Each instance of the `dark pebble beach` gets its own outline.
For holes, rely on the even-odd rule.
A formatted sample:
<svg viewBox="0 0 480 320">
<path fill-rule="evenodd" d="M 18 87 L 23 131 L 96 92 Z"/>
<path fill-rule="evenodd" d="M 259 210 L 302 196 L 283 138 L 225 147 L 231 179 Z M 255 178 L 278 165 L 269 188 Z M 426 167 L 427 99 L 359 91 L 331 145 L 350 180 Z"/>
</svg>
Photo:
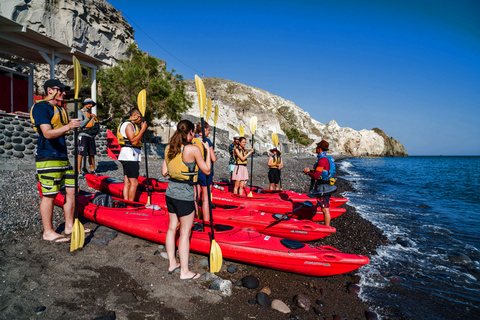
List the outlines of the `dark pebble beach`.
<svg viewBox="0 0 480 320">
<path fill-rule="evenodd" d="M 83 219 L 84 226 L 95 230 L 86 239 L 85 247 L 70 253 L 67 244 L 56 245 L 42 240 L 42 226 L 39 211 L 40 198 L 37 191 L 33 159 L 4 159 L 8 169 L 0 170 L 0 290 L 0 319 L 171 319 L 376 319 L 376 314 L 357 296 L 361 291 L 360 278 L 355 272 L 329 277 L 311 277 L 258 267 L 224 259 L 224 265 L 219 273 L 210 276 L 204 262 L 207 256 L 191 253 L 191 270 L 205 274 L 200 280 L 185 282 L 179 281 L 178 274 L 168 275 L 164 247 L 160 244 L 113 231 Z M 333 246 L 343 252 L 372 256 L 378 247 L 389 244 L 381 231 L 368 221 L 359 216 L 347 202 L 346 213 L 331 221 L 336 233 L 312 244 Z M 305 193 L 310 183 L 301 170 L 314 164 L 315 156 L 283 155 L 282 188 Z M 106 157 L 97 158 L 97 173 L 124 179 L 120 163 Z M 266 157 L 255 155 L 253 185 L 268 188 Z M 228 158 L 220 156 L 215 166 L 215 181 L 229 181 Z M 215 277 L 230 281 L 233 285 L 228 295 L 209 288 Z M 160 178 L 162 160 L 149 156 L 149 177 Z M 342 191 L 354 191 L 349 182 L 339 177 L 337 183 L 338 191 L 334 196 L 341 197 Z M 260 282 L 257 288 L 249 289 L 242 285 L 240 280 L 251 275 Z M 59 207 L 54 209 L 54 227 L 62 230 L 63 212 Z M 283 313 L 270 307 L 284 303 L 291 312 Z M 80 189 L 94 192 L 83 179 L 79 179 Z M 145 175 L 143 161 L 140 174 Z M 343 175 L 337 166 L 337 176 Z"/>
</svg>

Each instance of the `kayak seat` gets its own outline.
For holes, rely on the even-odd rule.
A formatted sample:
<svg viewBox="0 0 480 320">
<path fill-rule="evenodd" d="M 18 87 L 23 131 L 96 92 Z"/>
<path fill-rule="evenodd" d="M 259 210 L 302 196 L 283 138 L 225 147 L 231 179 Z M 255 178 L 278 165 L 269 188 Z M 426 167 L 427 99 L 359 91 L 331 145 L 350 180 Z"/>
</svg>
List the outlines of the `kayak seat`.
<svg viewBox="0 0 480 320">
<path fill-rule="evenodd" d="M 105 181 L 111 184 L 117 184 L 122 183 L 123 185 L 124 181 L 124 180 L 119 179 L 110 177 L 108 178 L 106 178 Z"/>
<path fill-rule="evenodd" d="M 111 195 L 99 192 L 97 193 L 96 193 L 94 197 L 91 201 L 92 204 L 104 207 L 113 208 L 115 207 L 113 199 Z"/>
<path fill-rule="evenodd" d="M 214 225 L 216 230 L 221 231 L 228 231 L 234 228 L 232 227 L 234 226 L 222 225 L 216 224 Z"/>
<path fill-rule="evenodd" d="M 203 226 L 202 224 L 198 222 L 194 222 L 192 227 L 192 231 L 198 231 L 203 232 L 204 230 Z"/>
<path fill-rule="evenodd" d="M 284 215 L 280 214 L 273 214 L 273 218 L 276 220 L 280 220 Z M 282 219 L 285 221 L 291 220 L 290 219 L 290 217 L 286 216 L 284 216 L 286 217 Z"/>
<path fill-rule="evenodd" d="M 287 239 L 283 239 L 279 241 L 285 246 L 285 247 L 290 249 L 297 250 L 302 248 L 306 245 L 305 244 L 299 241 Z"/>
</svg>

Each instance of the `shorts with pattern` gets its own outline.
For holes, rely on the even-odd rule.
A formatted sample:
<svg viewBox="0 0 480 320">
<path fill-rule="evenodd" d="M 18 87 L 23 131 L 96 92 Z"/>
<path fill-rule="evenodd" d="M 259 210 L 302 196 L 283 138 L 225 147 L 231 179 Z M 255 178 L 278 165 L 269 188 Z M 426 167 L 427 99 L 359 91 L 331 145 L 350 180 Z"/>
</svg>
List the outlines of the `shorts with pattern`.
<svg viewBox="0 0 480 320">
<path fill-rule="evenodd" d="M 89 155 L 96 155 L 96 148 L 95 139 L 87 136 L 79 136 L 78 148 L 79 154 L 80 155 L 84 156 Z"/>
<path fill-rule="evenodd" d="M 56 160 L 36 161 L 36 170 L 38 178 L 40 182 L 43 195 L 54 195 L 58 194 L 61 189 L 65 187 L 75 187 L 75 173 L 71 164 L 68 160 Z"/>
<path fill-rule="evenodd" d="M 321 207 L 322 208 L 329 208 L 330 196 L 323 196 L 318 198 L 317 199 L 317 205 Z"/>
</svg>

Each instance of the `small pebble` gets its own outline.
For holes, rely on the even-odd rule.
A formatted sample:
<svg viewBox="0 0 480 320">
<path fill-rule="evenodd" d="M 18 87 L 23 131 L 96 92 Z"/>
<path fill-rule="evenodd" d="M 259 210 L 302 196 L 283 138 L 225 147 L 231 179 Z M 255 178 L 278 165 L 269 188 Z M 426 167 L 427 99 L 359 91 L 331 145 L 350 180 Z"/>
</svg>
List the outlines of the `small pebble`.
<svg viewBox="0 0 480 320">
<path fill-rule="evenodd" d="M 135 245 L 134 248 L 138 249 L 138 248 L 142 247 L 139 245 Z"/>
<path fill-rule="evenodd" d="M 264 307 L 269 307 L 271 302 L 269 296 L 263 292 L 259 292 L 256 297 L 258 304 Z"/>
<path fill-rule="evenodd" d="M 271 302 L 271 308 L 280 312 L 285 313 L 290 313 L 291 311 L 289 307 L 282 301 L 278 299 L 276 299 Z"/>
<path fill-rule="evenodd" d="M 168 259 L 168 256 L 166 252 L 161 252 L 160 256 L 161 254 L 161 258 L 162 257 L 166 259 Z"/>
<path fill-rule="evenodd" d="M 326 306 L 325 305 L 325 302 L 321 300 L 316 300 L 316 304 L 322 307 Z"/>
<path fill-rule="evenodd" d="M 158 250 L 157 249 L 154 253 L 154 255 L 156 255 L 160 254 L 160 251 Z"/>
<path fill-rule="evenodd" d="M 323 316 L 323 314 L 320 310 L 315 307 L 312 307 L 312 309 L 316 315 L 321 316 Z"/>
<path fill-rule="evenodd" d="M 38 306 L 35 310 L 35 311 L 37 314 L 41 314 L 42 312 L 46 310 L 46 307 L 44 306 Z"/>
<path fill-rule="evenodd" d="M 248 304 L 253 305 L 255 305 L 257 302 L 257 300 L 253 299 L 249 299 L 248 302 Z"/>
<path fill-rule="evenodd" d="M 241 280 L 243 285 L 244 286 L 249 289 L 256 289 L 259 285 L 259 280 L 255 277 L 252 275 L 248 275 Z"/>
<path fill-rule="evenodd" d="M 134 260 L 139 263 L 143 263 L 147 260 L 141 258 L 139 259 Z"/>
<path fill-rule="evenodd" d="M 348 292 L 350 293 L 359 294 L 361 289 L 361 287 L 355 284 L 350 284 L 348 287 Z"/>
<path fill-rule="evenodd" d="M 228 272 L 233 274 L 233 273 L 237 272 L 238 269 L 236 265 L 232 264 L 230 264 L 227 269 Z"/>
<path fill-rule="evenodd" d="M 377 320 L 378 318 L 377 314 L 374 312 L 368 310 L 366 311 L 365 312 L 365 316 L 367 320 Z"/>
<path fill-rule="evenodd" d="M 157 246 L 159 247 L 158 248 L 162 250 L 163 248 L 164 250 L 165 246 L 161 244 Z"/>
<path fill-rule="evenodd" d="M 199 262 L 200 265 L 203 266 L 208 266 L 209 263 L 208 259 L 201 259 Z"/>
</svg>

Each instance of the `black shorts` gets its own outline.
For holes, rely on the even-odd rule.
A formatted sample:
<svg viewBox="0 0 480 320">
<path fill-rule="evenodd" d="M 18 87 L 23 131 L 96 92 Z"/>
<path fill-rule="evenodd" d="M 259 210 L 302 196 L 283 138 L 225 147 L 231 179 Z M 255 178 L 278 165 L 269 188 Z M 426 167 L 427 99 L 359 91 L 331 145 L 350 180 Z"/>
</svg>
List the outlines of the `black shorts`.
<svg viewBox="0 0 480 320">
<path fill-rule="evenodd" d="M 268 174 L 268 178 L 270 183 L 279 184 L 280 178 L 280 170 L 275 168 L 270 168 Z"/>
<path fill-rule="evenodd" d="M 79 155 L 85 156 L 88 155 L 96 155 L 96 147 L 95 140 L 96 139 L 85 136 L 79 136 L 78 149 Z"/>
<path fill-rule="evenodd" d="M 178 200 L 170 197 L 169 196 L 165 196 L 166 203 L 167 205 L 167 209 L 169 213 L 175 213 L 178 217 L 178 218 L 189 215 L 195 211 L 195 202 L 193 201 Z"/>
<path fill-rule="evenodd" d="M 126 178 L 138 178 L 139 176 L 139 162 L 135 161 L 120 161 L 123 167 L 124 175 L 128 177 Z"/>
</svg>

